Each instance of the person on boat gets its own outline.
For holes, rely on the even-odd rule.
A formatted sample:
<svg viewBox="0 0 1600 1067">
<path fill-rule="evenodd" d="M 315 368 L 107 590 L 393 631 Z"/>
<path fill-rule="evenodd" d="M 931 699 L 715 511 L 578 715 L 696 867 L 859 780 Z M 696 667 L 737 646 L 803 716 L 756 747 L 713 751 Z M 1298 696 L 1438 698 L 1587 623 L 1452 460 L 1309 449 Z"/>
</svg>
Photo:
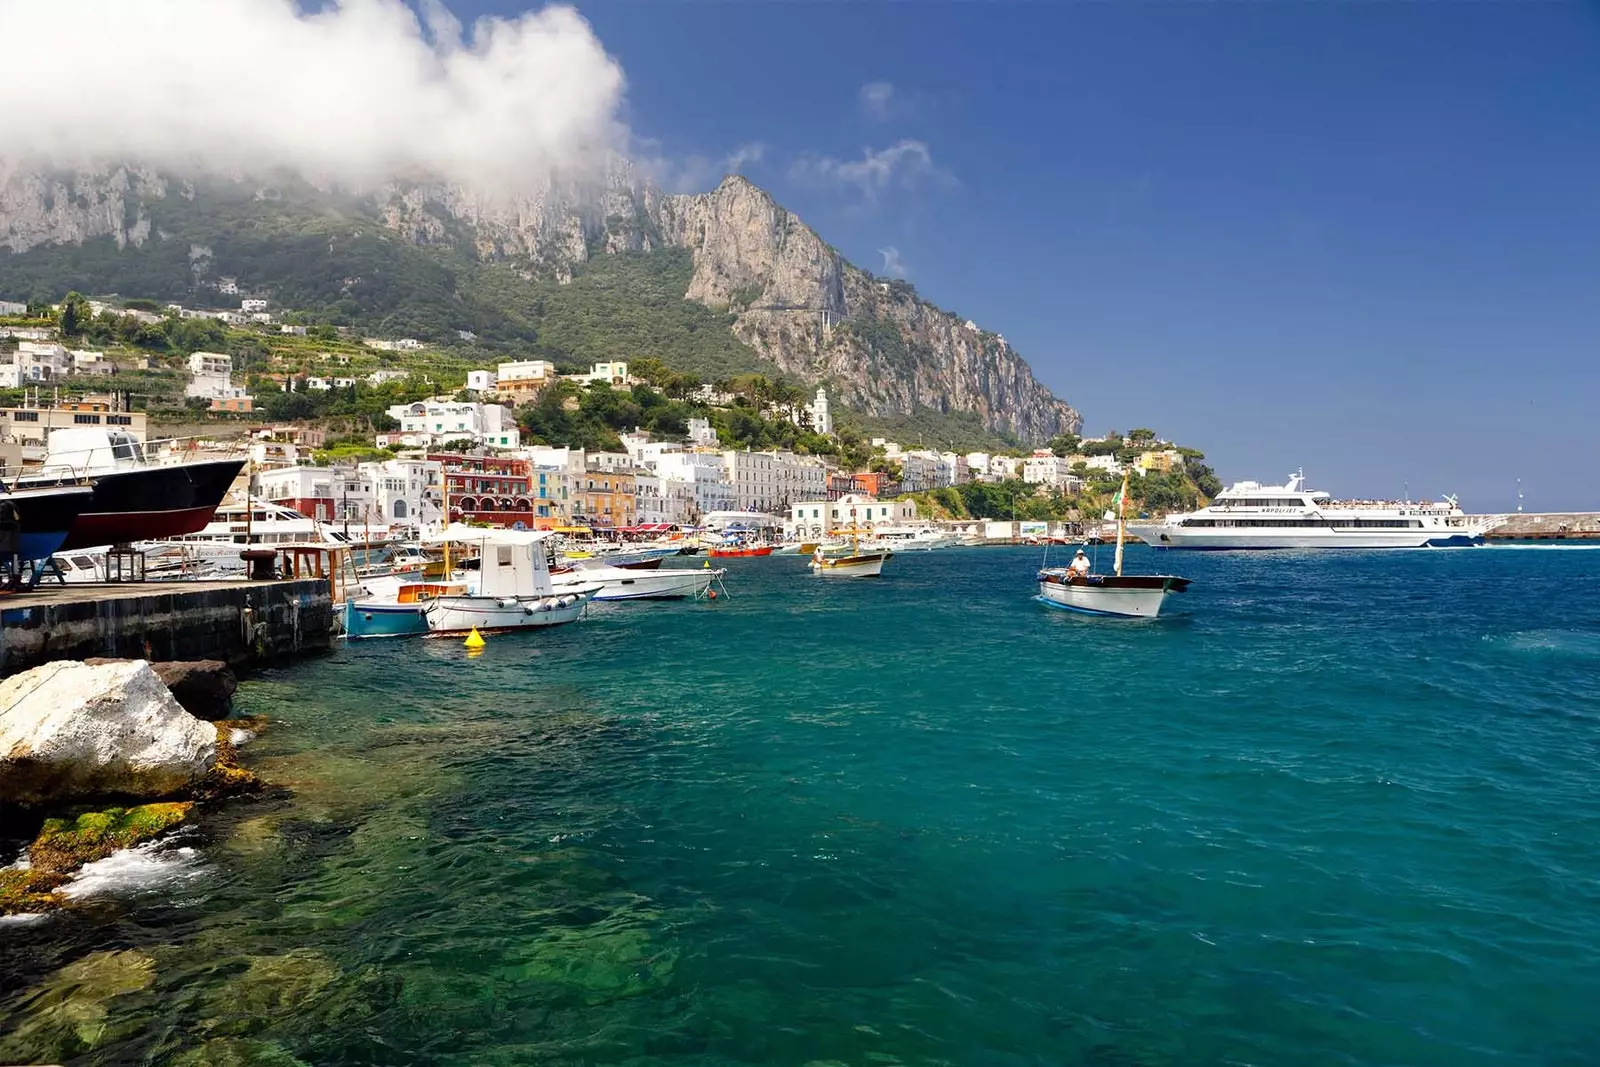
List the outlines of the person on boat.
<svg viewBox="0 0 1600 1067">
<path fill-rule="evenodd" d="M 1083 550 L 1079 549 L 1076 553 L 1072 562 L 1069 566 L 1070 578 L 1084 578 L 1089 574 L 1091 567 L 1089 559 Z"/>
</svg>

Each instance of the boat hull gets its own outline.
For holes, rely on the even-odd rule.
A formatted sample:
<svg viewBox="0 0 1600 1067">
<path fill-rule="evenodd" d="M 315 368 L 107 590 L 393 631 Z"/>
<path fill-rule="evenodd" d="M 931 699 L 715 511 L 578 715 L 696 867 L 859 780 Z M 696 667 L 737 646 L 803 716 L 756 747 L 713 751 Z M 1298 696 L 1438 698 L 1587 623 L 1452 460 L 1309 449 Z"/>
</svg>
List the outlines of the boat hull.
<svg viewBox="0 0 1600 1067">
<path fill-rule="evenodd" d="M 1170 593 L 1183 591 L 1189 585 L 1189 580 L 1165 575 L 1143 576 L 1096 576 L 1083 580 L 1066 580 L 1062 575 L 1044 573 L 1039 578 L 1039 599 L 1047 605 L 1088 614 L 1133 618 L 1153 618 L 1158 616 L 1166 598 Z"/>
<path fill-rule="evenodd" d="M 681 569 L 632 574 L 627 578 L 599 579 L 602 589 L 593 596 L 596 601 L 619 601 L 643 599 L 677 599 L 702 596 L 708 590 L 713 580 L 725 572 L 721 569 L 706 569 L 694 570 Z"/>
<path fill-rule="evenodd" d="M 421 604 L 381 604 L 346 601 L 344 617 L 344 636 L 351 640 L 397 637 L 418 636 L 428 632 L 427 619 Z"/>
<path fill-rule="evenodd" d="M 1187 528 L 1162 524 L 1128 524 L 1128 532 L 1155 549 L 1226 551 L 1271 550 L 1371 550 L 1480 544 L 1484 534 L 1476 530 L 1447 528 L 1357 529 L 1314 528 L 1301 531 L 1268 528 L 1219 530 L 1214 528 Z"/>
<path fill-rule="evenodd" d="M 0 496 L 0 500 L 10 503 L 16 510 L 19 532 L 18 555 L 22 561 L 34 561 L 47 558 L 61 549 L 79 515 L 92 502 L 93 491 L 91 486 L 65 486 L 57 488 L 24 489 Z"/>
<path fill-rule="evenodd" d="M 809 564 L 811 570 L 820 577 L 840 578 L 849 577 L 880 577 L 888 553 L 844 557 L 834 559 L 814 560 Z"/>
<path fill-rule="evenodd" d="M 146 466 L 110 472 L 93 478 L 93 498 L 72 523 L 60 551 L 174 537 L 197 532 L 206 527 L 246 461 L 242 459 L 206 460 L 163 466 Z"/>
<path fill-rule="evenodd" d="M 709 549 L 708 555 L 714 558 L 738 558 L 771 556 L 774 550 L 770 545 L 756 548 L 726 549 Z"/>
<path fill-rule="evenodd" d="M 475 629 L 480 632 L 524 630 L 574 622 L 581 616 L 589 598 L 588 594 L 564 593 L 546 597 L 504 598 L 473 596 L 442 596 L 428 602 L 424 609 L 428 631 L 431 635 L 462 634 Z"/>
</svg>

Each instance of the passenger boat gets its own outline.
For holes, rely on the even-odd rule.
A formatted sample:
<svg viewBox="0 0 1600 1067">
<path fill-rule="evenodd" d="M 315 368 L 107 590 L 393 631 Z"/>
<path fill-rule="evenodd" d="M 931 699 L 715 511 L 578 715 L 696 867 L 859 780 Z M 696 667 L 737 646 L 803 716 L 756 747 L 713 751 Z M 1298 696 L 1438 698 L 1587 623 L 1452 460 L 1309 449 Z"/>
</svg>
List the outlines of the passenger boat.
<svg viewBox="0 0 1600 1067">
<path fill-rule="evenodd" d="M 1123 566 L 1126 531 L 1123 515 L 1128 487 L 1128 476 L 1125 472 L 1122 486 L 1114 502 L 1119 516 L 1113 575 L 1078 574 L 1068 567 L 1040 569 L 1037 576 L 1039 600 L 1048 605 L 1089 614 L 1138 618 L 1155 618 L 1159 613 L 1168 594 L 1185 592 L 1192 580 L 1171 575 L 1123 575 Z"/>
<path fill-rule="evenodd" d="M 551 535 L 547 532 L 466 527 L 455 523 L 429 540 L 478 548 L 480 572 L 475 591 L 443 594 L 428 600 L 423 607 L 430 635 L 529 629 L 573 622 L 580 617 L 589 600 L 601 589 L 598 583 L 574 584 L 557 591 L 552 584 L 544 541 Z"/>
<path fill-rule="evenodd" d="M 38 471 L 18 478 L 17 488 L 52 487 L 66 480 L 89 482 L 93 495 L 76 517 L 58 551 L 174 537 L 198 531 L 207 524 L 247 460 L 243 458 L 215 458 L 156 464 L 148 459 L 142 443 L 129 431 L 86 428 L 58 428 L 47 437 L 45 463 Z"/>
<path fill-rule="evenodd" d="M 1327 492 L 1305 490 L 1303 472 L 1294 473 L 1280 486 L 1265 486 L 1253 481 L 1241 481 L 1222 491 L 1210 505 L 1191 513 L 1171 515 L 1159 523 L 1128 523 L 1128 531 L 1154 548 L 1227 550 L 1258 549 L 1384 549 L 1477 544 L 1505 518 L 1473 519 L 1463 513 L 1452 495 L 1439 502 L 1334 501 Z"/>
</svg>

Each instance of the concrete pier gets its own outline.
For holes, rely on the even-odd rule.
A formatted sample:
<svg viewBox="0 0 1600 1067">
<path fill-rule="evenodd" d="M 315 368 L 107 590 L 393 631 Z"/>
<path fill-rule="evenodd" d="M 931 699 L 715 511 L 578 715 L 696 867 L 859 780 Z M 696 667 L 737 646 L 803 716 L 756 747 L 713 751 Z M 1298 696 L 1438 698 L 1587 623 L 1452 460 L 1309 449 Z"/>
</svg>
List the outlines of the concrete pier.
<svg viewBox="0 0 1600 1067">
<path fill-rule="evenodd" d="M 331 647 L 335 634 L 335 613 L 329 583 L 325 578 L 260 582 L 232 581 L 105 584 L 78 583 L 42 587 L 33 593 L 0 596 L 0 677 L 52 661 L 96 657 L 143 658 L 153 660 L 216 659 L 242 665 Z"/>
<path fill-rule="evenodd" d="M 1508 520 L 1487 535 L 1486 540 L 1600 540 L 1600 512 L 1582 513 L 1518 513 L 1510 515 Z"/>
</svg>

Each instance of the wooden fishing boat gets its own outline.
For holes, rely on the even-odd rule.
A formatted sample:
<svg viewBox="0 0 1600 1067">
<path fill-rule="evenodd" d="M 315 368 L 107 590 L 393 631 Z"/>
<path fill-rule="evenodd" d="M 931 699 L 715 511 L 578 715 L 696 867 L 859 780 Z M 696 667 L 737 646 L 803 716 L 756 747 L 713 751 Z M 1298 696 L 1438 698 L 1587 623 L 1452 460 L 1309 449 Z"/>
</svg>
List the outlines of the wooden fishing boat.
<svg viewBox="0 0 1600 1067">
<path fill-rule="evenodd" d="M 1158 615 L 1168 594 L 1186 592 L 1192 580 L 1172 575 L 1126 575 L 1122 573 L 1126 537 L 1124 515 L 1126 498 L 1129 482 L 1127 473 L 1115 500 L 1118 519 L 1113 575 L 1100 575 L 1079 572 L 1070 567 L 1044 568 L 1037 573 L 1038 599 L 1051 606 L 1090 614 L 1134 618 L 1153 618 Z"/>
</svg>

